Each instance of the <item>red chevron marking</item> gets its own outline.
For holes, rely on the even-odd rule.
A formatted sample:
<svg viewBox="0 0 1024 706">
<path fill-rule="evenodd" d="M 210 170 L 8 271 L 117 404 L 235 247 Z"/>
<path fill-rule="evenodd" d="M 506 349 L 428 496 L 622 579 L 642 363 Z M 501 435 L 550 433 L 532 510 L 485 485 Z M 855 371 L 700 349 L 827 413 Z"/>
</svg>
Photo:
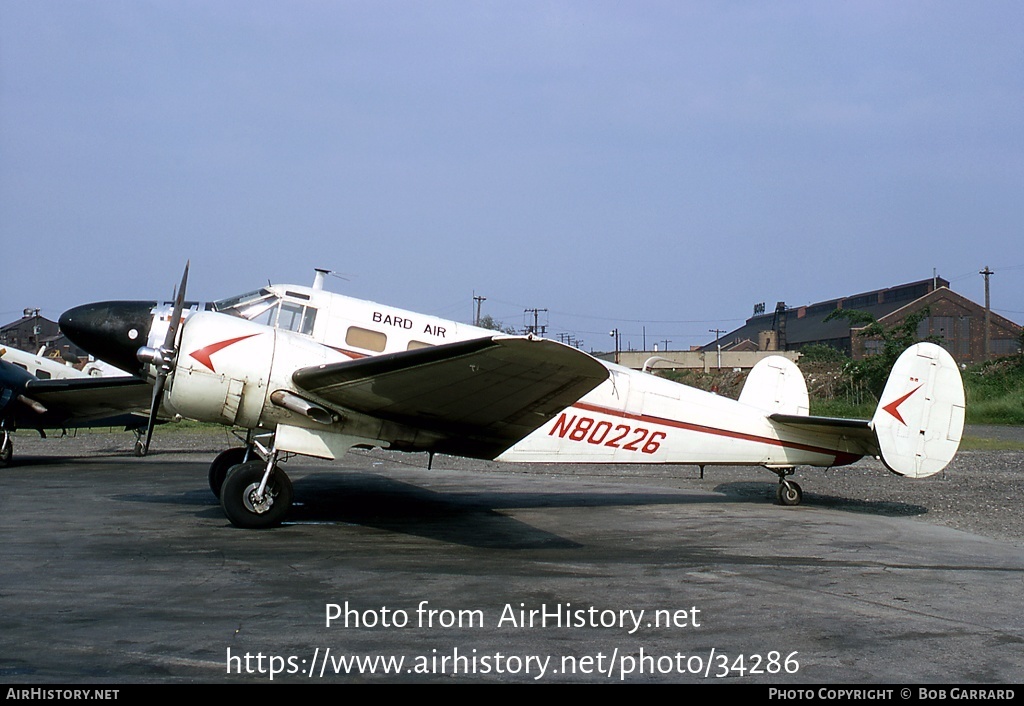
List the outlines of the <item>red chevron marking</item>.
<svg viewBox="0 0 1024 706">
<path fill-rule="evenodd" d="M 193 358 L 203 365 L 209 368 L 212 372 L 216 372 L 211 359 L 212 354 L 238 342 L 259 334 L 251 334 L 239 337 L 208 345 L 189 354 Z"/>
<path fill-rule="evenodd" d="M 900 414 L 898 409 L 900 405 L 910 397 L 922 387 L 920 384 L 919 386 L 906 394 L 883 407 L 884 410 L 889 413 L 900 422 L 907 426 L 906 422 Z"/>
</svg>

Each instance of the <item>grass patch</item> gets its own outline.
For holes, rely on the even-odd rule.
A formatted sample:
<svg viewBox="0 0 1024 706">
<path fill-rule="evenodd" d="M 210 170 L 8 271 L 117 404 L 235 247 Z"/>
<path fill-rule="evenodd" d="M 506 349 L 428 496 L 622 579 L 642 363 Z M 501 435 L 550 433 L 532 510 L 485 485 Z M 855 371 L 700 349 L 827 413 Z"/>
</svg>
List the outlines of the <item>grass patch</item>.
<svg viewBox="0 0 1024 706">
<path fill-rule="evenodd" d="M 854 404 L 842 399 L 819 399 L 811 398 L 810 403 L 810 414 L 816 416 L 852 419 L 870 419 L 874 414 L 876 405 L 872 402 L 868 403 Z"/>
<path fill-rule="evenodd" d="M 965 450 L 978 451 L 1024 451 L 1024 441 L 1019 441 L 1000 439 L 992 439 L 969 436 L 964 436 L 959 447 L 961 451 Z"/>
<path fill-rule="evenodd" d="M 187 432 L 215 432 L 222 433 L 231 427 L 214 423 L 201 422 L 185 419 L 177 420 L 157 425 L 154 430 L 154 434 L 171 434 Z"/>
<path fill-rule="evenodd" d="M 966 423 L 1019 426 L 1024 426 L 1024 359 L 1020 356 L 1010 356 L 971 367 L 962 372 L 966 398 Z M 809 385 L 811 414 L 818 416 L 867 419 L 873 417 L 875 405 L 870 394 L 854 395 L 855 386 L 849 381 L 848 368 L 834 362 L 804 364 L 801 360 L 801 366 Z M 832 386 L 815 385 L 819 380 L 835 380 Z M 870 400 L 856 404 L 858 398 Z"/>
<path fill-rule="evenodd" d="M 1024 357 L 1012 356 L 971 367 L 963 373 L 967 403 L 967 422 L 974 424 L 1024 425 Z"/>
</svg>

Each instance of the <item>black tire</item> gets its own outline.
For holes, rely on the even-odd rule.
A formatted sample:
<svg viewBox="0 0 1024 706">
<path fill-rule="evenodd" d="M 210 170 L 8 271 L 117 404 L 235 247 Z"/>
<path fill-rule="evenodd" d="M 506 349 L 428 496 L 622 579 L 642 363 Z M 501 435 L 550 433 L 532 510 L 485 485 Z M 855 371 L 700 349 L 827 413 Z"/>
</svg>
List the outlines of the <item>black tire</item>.
<svg viewBox="0 0 1024 706">
<path fill-rule="evenodd" d="M 0 450 L 0 467 L 7 467 L 11 462 L 13 455 L 13 438 L 7 437 L 6 444 L 2 444 L 2 450 Z"/>
<path fill-rule="evenodd" d="M 142 440 L 140 439 L 135 442 L 133 450 L 133 455 L 137 457 L 143 457 L 147 454 L 147 450 Z"/>
<path fill-rule="evenodd" d="M 802 500 L 802 491 L 799 485 L 795 482 L 787 480 L 780 483 L 777 489 L 777 498 L 780 505 L 787 506 L 796 506 L 800 504 Z"/>
<path fill-rule="evenodd" d="M 290 480 L 284 472 L 275 467 L 268 481 L 263 500 L 258 503 L 255 494 L 262 480 L 266 465 L 262 460 L 254 460 L 231 468 L 228 472 L 222 487 L 221 498 L 221 505 L 229 521 L 237 527 L 248 529 L 258 529 L 272 527 L 278 525 L 290 509 L 293 497 L 293 488 Z"/>
<path fill-rule="evenodd" d="M 211 463 L 209 470 L 209 485 L 215 497 L 220 498 L 222 486 L 229 471 L 233 466 L 241 464 L 245 460 L 246 447 L 235 447 L 226 450 L 217 455 Z"/>
</svg>

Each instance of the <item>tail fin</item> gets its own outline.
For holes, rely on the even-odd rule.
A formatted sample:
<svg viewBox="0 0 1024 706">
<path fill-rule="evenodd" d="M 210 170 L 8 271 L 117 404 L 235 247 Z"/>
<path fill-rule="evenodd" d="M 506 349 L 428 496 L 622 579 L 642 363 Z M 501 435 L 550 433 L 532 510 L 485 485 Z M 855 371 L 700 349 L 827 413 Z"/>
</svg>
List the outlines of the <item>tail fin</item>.
<svg viewBox="0 0 1024 706">
<path fill-rule="evenodd" d="M 805 416 L 809 415 L 809 398 L 805 380 L 801 372 L 794 362 L 784 357 L 772 355 L 759 361 L 751 370 L 737 401 L 761 410 L 768 414 L 784 414 Z"/>
<path fill-rule="evenodd" d="M 927 477 L 945 468 L 958 450 L 965 420 L 965 394 L 959 370 L 951 355 L 940 346 L 930 343 L 918 343 L 906 350 L 898 359 L 891 372 L 871 422 L 877 441 L 882 461 L 889 470 L 897 474 L 917 478 Z"/>
</svg>

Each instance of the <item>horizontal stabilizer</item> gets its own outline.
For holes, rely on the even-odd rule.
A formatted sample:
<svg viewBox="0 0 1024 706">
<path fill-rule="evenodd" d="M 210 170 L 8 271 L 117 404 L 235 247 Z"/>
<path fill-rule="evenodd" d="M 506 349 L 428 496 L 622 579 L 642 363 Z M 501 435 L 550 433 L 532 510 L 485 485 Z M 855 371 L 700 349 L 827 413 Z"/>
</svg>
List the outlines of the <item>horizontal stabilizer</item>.
<svg viewBox="0 0 1024 706">
<path fill-rule="evenodd" d="M 811 431 L 830 433 L 837 435 L 843 435 L 860 439 L 874 439 L 869 420 L 838 418 L 801 415 L 773 414 L 768 416 L 772 421 L 789 426 Z"/>
</svg>

